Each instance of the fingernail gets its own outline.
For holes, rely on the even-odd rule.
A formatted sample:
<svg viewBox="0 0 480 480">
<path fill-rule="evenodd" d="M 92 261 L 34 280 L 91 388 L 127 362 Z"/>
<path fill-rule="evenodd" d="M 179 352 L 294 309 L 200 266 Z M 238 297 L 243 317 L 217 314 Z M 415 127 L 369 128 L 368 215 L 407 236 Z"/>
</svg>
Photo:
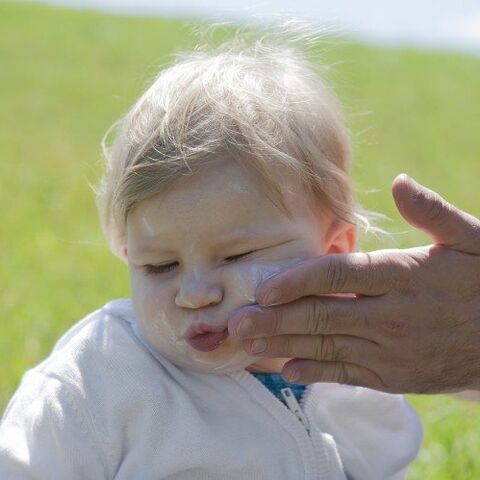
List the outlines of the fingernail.
<svg viewBox="0 0 480 480">
<path fill-rule="evenodd" d="M 281 299 L 281 293 L 280 289 L 276 288 L 271 288 L 263 297 L 262 305 L 269 306 L 273 305 Z"/>
<path fill-rule="evenodd" d="M 266 350 L 267 344 L 266 340 L 263 338 L 259 338 L 261 339 L 256 339 L 252 341 L 251 341 L 249 349 L 250 353 L 254 354 L 258 354 L 262 353 Z"/>
<path fill-rule="evenodd" d="M 292 383 L 296 381 L 300 378 L 300 374 L 298 370 L 295 368 L 289 368 L 291 369 L 287 369 L 284 375 L 284 377 L 288 380 L 286 381 L 292 382 Z"/>
<path fill-rule="evenodd" d="M 240 322 L 240 323 L 236 330 L 237 336 L 241 337 L 245 337 L 252 333 L 254 329 L 254 325 L 251 319 L 247 317 Z"/>
</svg>

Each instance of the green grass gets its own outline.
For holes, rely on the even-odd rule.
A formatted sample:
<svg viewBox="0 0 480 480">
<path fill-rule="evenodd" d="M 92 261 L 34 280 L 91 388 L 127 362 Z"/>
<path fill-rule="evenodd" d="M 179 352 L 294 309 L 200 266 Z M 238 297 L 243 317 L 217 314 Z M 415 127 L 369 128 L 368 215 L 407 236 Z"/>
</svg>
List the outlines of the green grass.
<svg viewBox="0 0 480 480">
<path fill-rule="evenodd" d="M 87 182 L 97 182 L 100 172 L 100 140 L 107 127 L 126 110 L 160 66 L 168 62 L 173 50 L 191 45 L 186 27 L 180 21 L 118 16 L 5 2 L 0 3 L 0 173 L 1 234 L 0 305 L 0 412 L 4 408 L 25 370 L 47 356 L 56 339 L 73 323 L 111 298 L 128 295 L 127 269 L 107 251 L 99 228 L 93 197 Z M 419 52 L 411 49 L 379 48 L 344 42 L 326 52 L 325 60 L 336 65 L 331 79 L 346 107 L 354 141 L 355 165 L 353 171 L 364 206 L 390 215 L 389 231 L 401 232 L 393 238 L 397 246 L 409 246 L 428 241 L 423 235 L 405 228 L 390 198 L 390 181 L 403 170 L 441 193 L 455 204 L 479 216 L 480 144 L 480 59 L 461 55 Z M 480 410 L 478 405 L 446 396 L 411 396 L 411 400 L 421 414 L 427 436 L 421 454 L 412 467 L 409 479 L 480 479 Z M 372 248 L 376 244 L 368 241 L 363 246 Z"/>
</svg>

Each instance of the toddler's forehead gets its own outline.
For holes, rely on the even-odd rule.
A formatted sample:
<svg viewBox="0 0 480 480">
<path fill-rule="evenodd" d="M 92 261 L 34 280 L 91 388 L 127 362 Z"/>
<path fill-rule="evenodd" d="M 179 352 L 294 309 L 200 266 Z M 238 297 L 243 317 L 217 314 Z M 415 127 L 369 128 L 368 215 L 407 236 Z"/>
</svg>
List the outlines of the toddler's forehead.
<svg viewBox="0 0 480 480">
<path fill-rule="evenodd" d="M 146 237 L 145 242 L 157 238 L 159 242 L 172 245 L 183 239 L 213 240 L 217 237 L 226 237 L 259 236 L 263 234 L 274 235 L 292 221 L 300 218 L 310 220 L 311 210 L 306 193 L 299 187 L 298 182 L 288 182 L 286 178 L 281 182 L 278 191 L 281 197 L 281 201 L 262 186 L 262 182 L 252 177 L 251 173 L 235 164 L 223 165 L 181 179 L 164 191 L 140 203 L 129 216 L 130 231 L 141 237 Z"/>
</svg>

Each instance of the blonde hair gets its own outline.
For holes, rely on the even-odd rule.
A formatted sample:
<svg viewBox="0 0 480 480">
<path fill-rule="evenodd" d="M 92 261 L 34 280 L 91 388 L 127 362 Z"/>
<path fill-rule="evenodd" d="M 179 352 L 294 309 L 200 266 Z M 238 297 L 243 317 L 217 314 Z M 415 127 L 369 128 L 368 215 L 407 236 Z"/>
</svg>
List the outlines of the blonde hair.
<svg viewBox="0 0 480 480">
<path fill-rule="evenodd" d="M 215 158 L 226 158 L 239 162 L 254 172 L 270 197 L 282 204 L 281 188 L 274 173 L 284 167 L 299 178 L 307 193 L 319 200 L 319 206 L 345 222 L 369 227 L 368 218 L 357 203 L 349 173 L 351 158 L 350 140 L 338 101 L 322 76 L 322 65 L 311 61 L 302 49 L 302 40 L 309 39 L 304 44 L 313 44 L 311 31 L 300 30 L 290 24 L 289 28 L 276 29 L 268 35 L 258 36 L 252 40 L 238 34 L 233 39 L 215 47 L 199 47 L 188 53 L 179 53 L 171 66 L 162 70 L 127 113 L 108 130 L 102 142 L 106 165 L 104 176 L 96 192 L 102 228 L 112 252 L 121 257 L 127 217 L 132 208 L 140 201 L 158 193 L 182 175 L 194 173 L 199 167 Z M 107 147 L 106 139 L 112 129 L 118 129 L 113 143 Z"/>
</svg>

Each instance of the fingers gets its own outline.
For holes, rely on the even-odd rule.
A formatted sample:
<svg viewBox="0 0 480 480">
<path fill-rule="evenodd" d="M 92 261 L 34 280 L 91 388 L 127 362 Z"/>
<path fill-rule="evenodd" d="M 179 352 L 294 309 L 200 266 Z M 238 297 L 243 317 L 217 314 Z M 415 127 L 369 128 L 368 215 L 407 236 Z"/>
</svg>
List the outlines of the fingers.
<svg viewBox="0 0 480 480">
<path fill-rule="evenodd" d="M 263 308 L 258 306 L 241 308 L 229 321 L 229 332 L 233 337 L 247 338 L 269 337 L 279 335 L 312 335 L 343 334 L 356 336 L 374 340 L 379 337 L 379 325 L 383 320 L 382 308 L 385 307 L 383 299 L 366 297 L 356 298 L 323 297 L 307 297 L 287 304 L 268 308 Z"/>
<path fill-rule="evenodd" d="M 285 335 L 268 338 L 250 339 L 243 342 L 244 349 L 250 354 L 265 357 L 278 358 L 283 357 L 308 359 L 320 361 L 331 361 L 346 362 L 358 364 L 365 364 L 365 359 L 370 362 L 374 362 L 378 361 L 379 349 L 378 345 L 373 342 L 358 337 L 337 335 L 314 336 L 294 335 Z"/>
<path fill-rule="evenodd" d="M 374 371 L 359 365 L 346 362 L 324 362 L 298 359 L 294 359 L 285 364 L 281 373 L 290 382 L 303 384 L 318 382 L 328 382 L 360 386 L 386 392 L 395 393 L 391 388 L 384 384 L 382 380 Z"/>
<path fill-rule="evenodd" d="M 392 187 L 392 193 L 398 209 L 407 222 L 425 232 L 433 238 L 435 242 L 466 253 L 480 254 L 480 220 L 456 208 L 435 192 L 419 184 L 403 173 L 395 178 Z"/>
<path fill-rule="evenodd" d="M 381 295 L 387 292 L 391 283 L 395 276 L 394 264 L 386 261 L 381 251 L 369 253 L 331 254 L 304 261 L 266 280 L 257 288 L 256 297 L 258 302 L 262 305 L 275 305 L 288 302 L 305 296 L 335 293 L 358 293 L 371 296 Z"/>
</svg>

